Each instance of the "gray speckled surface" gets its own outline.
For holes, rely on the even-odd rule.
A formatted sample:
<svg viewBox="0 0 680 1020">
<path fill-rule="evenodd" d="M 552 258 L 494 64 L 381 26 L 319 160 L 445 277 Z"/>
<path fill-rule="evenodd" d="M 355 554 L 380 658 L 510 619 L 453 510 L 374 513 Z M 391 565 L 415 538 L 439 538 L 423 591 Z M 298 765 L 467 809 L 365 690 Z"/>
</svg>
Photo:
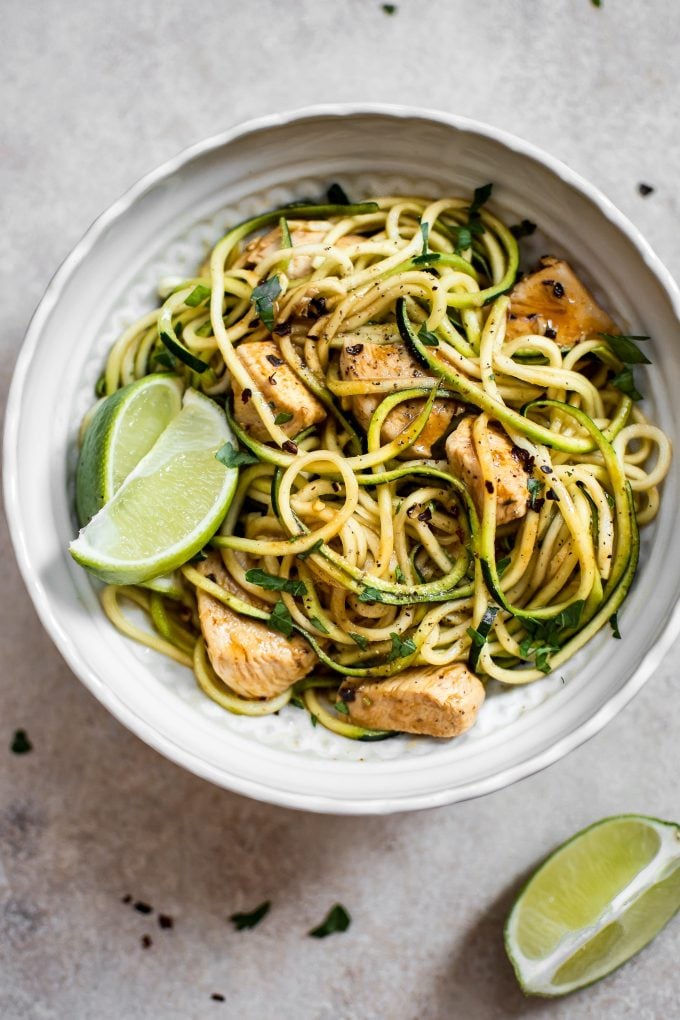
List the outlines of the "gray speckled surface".
<svg viewBox="0 0 680 1020">
<path fill-rule="evenodd" d="M 35 619 L 3 529 L 1 774 L 0 801 L 0 1015 L 4 1018 L 270 1018 L 430 1020 L 505 1018 L 669 1018 L 677 1014 L 680 925 L 671 926 L 654 945 L 610 979 L 562 1002 L 526 1001 L 518 991 L 502 951 L 502 921 L 521 878 L 556 844 L 597 817 L 624 811 L 679 817 L 676 648 L 640 696 L 599 736 L 542 774 L 482 800 L 418 815 L 360 819 L 307 816 L 253 803 L 211 787 L 159 757 L 116 723 L 69 672 Z M 678 190 L 677 67 L 680 21 L 675 0 L 630 4 L 606 0 L 598 11 L 588 0 L 437 0 L 427 4 L 403 0 L 391 18 L 373 0 L 265 0 L 196 4 L 174 0 L 121 4 L 6 0 L 3 11 L 1 186 L 4 236 L 0 251 L 2 400 L 29 315 L 56 266 L 96 214 L 145 171 L 180 148 L 245 117 L 317 101 L 381 99 L 430 105 L 497 123 L 550 150 L 599 185 L 641 228 L 673 272 L 680 270 Z M 354 921 L 348 933 L 320 942 L 304 936 L 336 899 L 348 906 Z M 236 934 L 225 921 L 229 913 L 256 905 L 271 897 L 272 912 L 257 930 Z M 172 931 L 120 902 L 127 893 L 174 917 Z M 8 753 L 13 729 L 26 727 L 35 749 L 21 758 Z M 645 200 L 636 190 L 639 180 L 656 186 Z"/>
</svg>

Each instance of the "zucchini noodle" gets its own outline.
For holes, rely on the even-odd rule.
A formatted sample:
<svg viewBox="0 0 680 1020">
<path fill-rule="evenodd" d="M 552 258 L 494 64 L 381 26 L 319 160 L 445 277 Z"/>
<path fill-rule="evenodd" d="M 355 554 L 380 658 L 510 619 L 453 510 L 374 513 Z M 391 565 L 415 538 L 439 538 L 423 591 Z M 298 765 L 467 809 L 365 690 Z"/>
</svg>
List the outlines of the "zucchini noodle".
<svg viewBox="0 0 680 1020">
<path fill-rule="evenodd" d="M 169 371 L 223 405 L 244 464 L 230 509 L 205 553 L 219 554 L 228 584 L 193 561 L 182 566 L 170 595 L 141 586 L 108 586 L 101 597 L 105 613 L 122 633 L 193 669 L 201 691 L 229 712 L 257 716 L 276 712 L 290 703 L 309 712 L 313 722 L 353 739 L 381 739 L 391 732 L 353 725 L 337 690 L 346 678 L 381 681 L 412 669 L 464 663 L 478 676 L 511 685 L 533 682 L 561 665 L 616 614 L 632 582 L 638 555 L 638 527 L 654 519 L 671 457 L 669 438 L 639 408 L 617 337 L 588 331 L 575 343 L 565 344 L 551 325 L 517 335 L 510 331 L 520 252 L 512 230 L 476 199 L 388 196 L 360 205 L 298 206 L 275 210 L 235 227 L 217 244 L 195 277 L 162 285 L 162 305 L 128 328 L 112 348 L 97 389 L 99 399 L 150 373 Z M 314 649 L 314 672 L 272 697 L 243 698 L 219 678 L 202 634 L 198 592 L 240 617 L 268 626 L 276 613 L 286 621 L 284 633 Z M 513 458 L 524 495 L 502 496 L 498 450 Z M 469 426 L 469 443 L 458 455 L 448 441 Z M 151 629 L 142 628 L 124 613 L 130 604 L 147 616 Z M 368 351 L 389 370 L 361 370 Z M 266 351 L 271 368 L 262 375 L 258 351 Z"/>
</svg>

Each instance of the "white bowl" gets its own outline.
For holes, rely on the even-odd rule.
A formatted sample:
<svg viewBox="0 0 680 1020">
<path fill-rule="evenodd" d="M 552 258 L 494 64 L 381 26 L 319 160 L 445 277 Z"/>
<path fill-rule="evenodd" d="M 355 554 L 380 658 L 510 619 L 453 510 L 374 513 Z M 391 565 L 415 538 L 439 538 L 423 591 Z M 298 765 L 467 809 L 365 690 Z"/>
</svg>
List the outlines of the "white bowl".
<svg viewBox="0 0 680 1020">
<path fill-rule="evenodd" d="M 308 715 L 290 706 L 274 717 L 251 719 L 228 715 L 199 693 L 191 673 L 118 635 L 99 608 L 95 582 L 69 558 L 67 547 L 76 527 L 72 509 L 72 479 L 77 428 L 110 345 L 123 326 L 155 303 L 155 286 L 162 275 L 190 272 L 229 224 L 294 198 L 321 196 L 329 182 L 339 179 L 354 198 L 374 193 L 456 194 L 493 180 L 493 204 L 510 222 L 526 217 L 538 223 L 551 251 L 566 252 L 633 333 L 650 333 L 653 365 L 645 370 L 643 387 L 655 420 L 677 441 L 680 425 L 670 395 L 680 393 L 680 361 L 677 357 L 679 296 L 671 278 L 639 234 L 605 197 L 558 161 L 502 131 L 462 118 L 403 107 L 339 106 L 314 108 L 248 123 L 194 146 L 145 177 L 96 221 L 56 274 L 31 323 L 16 368 L 7 413 L 5 443 L 6 504 L 19 565 L 39 616 L 72 669 L 119 720 L 167 757 L 215 783 L 250 796 L 288 806 L 337 813 L 377 813 L 437 806 L 493 791 L 554 762 L 610 721 L 650 676 L 678 631 L 680 505 L 676 470 L 666 482 L 660 517 L 645 534 L 638 578 L 621 614 L 622 641 L 602 632 L 557 675 L 520 689 L 491 688 L 475 729 L 453 742 L 404 737 L 374 744 L 349 742 L 310 724 Z"/>
</svg>

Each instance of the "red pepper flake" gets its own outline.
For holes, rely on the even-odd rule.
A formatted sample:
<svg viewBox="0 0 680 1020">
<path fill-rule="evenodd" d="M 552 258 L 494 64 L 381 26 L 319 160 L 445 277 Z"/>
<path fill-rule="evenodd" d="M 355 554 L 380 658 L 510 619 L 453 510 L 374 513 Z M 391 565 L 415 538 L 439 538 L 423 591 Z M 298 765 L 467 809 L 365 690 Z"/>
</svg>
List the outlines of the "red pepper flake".
<svg viewBox="0 0 680 1020">
<path fill-rule="evenodd" d="M 212 993 L 211 996 L 211 1000 L 213 1000 L 219 1002 L 224 1002 L 225 1000 L 225 996 L 220 993 Z"/>
<path fill-rule="evenodd" d="M 493 483 L 489 480 L 485 480 L 485 487 L 487 492 L 491 494 L 495 493 L 494 492 L 494 487 Z"/>
<path fill-rule="evenodd" d="M 432 517 L 432 510 L 428 507 L 418 515 L 417 519 L 422 522 L 427 522 L 431 521 Z"/>
<path fill-rule="evenodd" d="M 242 390 L 241 399 L 243 404 L 247 404 L 252 396 L 252 389 L 246 388 Z"/>
<path fill-rule="evenodd" d="M 295 455 L 298 453 L 298 447 L 292 440 L 288 440 L 282 444 L 282 449 L 290 454 Z"/>
<path fill-rule="evenodd" d="M 545 337 L 551 339 L 555 339 L 557 336 L 557 330 L 551 325 L 546 325 L 544 333 Z"/>
<path fill-rule="evenodd" d="M 271 365 L 275 367 L 279 367 L 283 365 L 285 361 L 272 354 L 268 354 L 270 355 L 266 355 L 266 360 L 268 360 Z"/>
<path fill-rule="evenodd" d="M 151 947 L 153 943 L 151 938 L 147 933 L 141 937 L 141 944 L 144 949 L 147 949 Z"/>
<path fill-rule="evenodd" d="M 638 191 L 642 197 L 646 197 L 655 192 L 655 188 L 645 183 L 638 183 Z"/>
<path fill-rule="evenodd" d="M 309 309 L 317 318 L 327 313 L 326 301 L 324 297 L 313 297 L 309 303 Z"/>
<path fill-rule="evenodd" d="M 280 335 L 287 335 L 291 333 L 292 329 L 292 325 L 288 322 L 282 322 L 284 323 L 277 324 L 272 331 L 273 334 Z"/>
<path fill-rule="evenodd" d="M 360 343 L 353 345 L 345 348 L 345 352 L 349 355 L 357 355 L 361 353 L 364 349 L 364 345 Z"/>
<path fill-rule="evenodd" d="M 159 926 L 163 929 L 172 929 L 174 926 L 174 921 L 172 916 L 166 914 L 160 913 L 158 917 Z"/>
<path fill-rule="evenodd" d="M 130 904 L 132 901 L 132 896 L 129 894 L 127 894 L 121 898 L 121 902 L 124 904 Z"/>
<path fill-rule="evenodd" d="M 354 688 L 350 687 L 344 687 L 339 690 L 339 695 L 340 699 L 344 702 L 350 703 L 356 700 L 356 692 Z"/>
<path fill-rule="evenodd" d="M 145 902 L 141 901 L 136 901 L 134 904 L 134 909 L 140 913 L 147 915 L 152 913 L 153 909 L 150 905 Z"/>
</svg>

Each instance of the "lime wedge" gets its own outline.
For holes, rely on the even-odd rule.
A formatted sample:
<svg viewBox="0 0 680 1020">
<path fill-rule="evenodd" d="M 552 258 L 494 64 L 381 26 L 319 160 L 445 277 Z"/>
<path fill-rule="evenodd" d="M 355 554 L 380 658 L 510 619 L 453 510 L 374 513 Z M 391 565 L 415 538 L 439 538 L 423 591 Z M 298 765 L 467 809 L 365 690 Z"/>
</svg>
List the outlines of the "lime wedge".
<svg viewBox="0 0 680 1020">
<path fill-rule="evenodd" d="M 180 412 L 182 387 L 178 377 L 166 374 L 154 374 L 143 378 L 120 389 L 99 404 L 86 431 L 79 457 L 76 475 L 76 508 L 81 525 L 86 524 L 116 492 L 130 473 L 149 450 L 169 423 Z"/>
<path fill-rule="evenodd" d="M 528 995 L 559 996 L 591 984 L 619 967 L 651 941 L 680 908 L 680 825 L 641 816 L 627 815 L 605 819 L 580 832 L 554 852 L 523 888 L 511 911 L 505 929 L 505 947 L 522 988 Z"/>
<path fill-rule="evenodd" d="M 151 449 L 135 467 L 113 497 L 90 521 L 69 548 L 73 558 L 104 581 L 121 584 L 136 584 L 169 573 L 197 553 L 216 531 L 230 504 L 237 483 L 238 469 L 223 466 L 214 456 L 226 441 L 234 441 L 223 411 L 215 402 L 193 390 L 185 392 L 182 410 L 170 422 Z"/>
</svg>

